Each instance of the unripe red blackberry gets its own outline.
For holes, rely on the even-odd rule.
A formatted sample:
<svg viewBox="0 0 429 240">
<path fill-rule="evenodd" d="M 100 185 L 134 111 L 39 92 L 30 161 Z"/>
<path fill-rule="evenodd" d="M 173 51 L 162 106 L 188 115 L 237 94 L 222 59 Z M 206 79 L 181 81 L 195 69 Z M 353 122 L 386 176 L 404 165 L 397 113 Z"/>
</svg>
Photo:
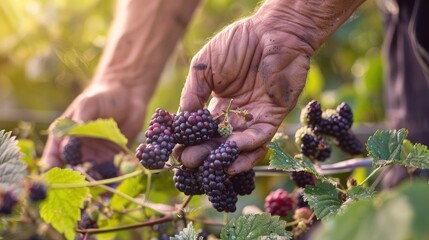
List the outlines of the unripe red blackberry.
<svg viewBox="0 0 429 240">
<path fill-rule="evenodd" d="M 282 217 L 287 216 L 290 211 L 294 208 L 294 202 L 292 198 L 287 191 L 286 191 L 282 189 L 276 189 L 278 190 L 272 192 L 265 198 L 265 202 L 264 206 L 265 212 L 267 212 L 273 215 L 284 216 Z"/>
<path fill-rule="evenodd" d="M 28 192 L 30 200 L 35 202 L 43 200 L 47 197 L 47 191 L 45 185 L 41 183 L 31 183 L 28 188 Z"/>
<path fill-rule="evenodd" d="M 311 173 L 304 171 L 295 171 L 290 173 L 291 180 L 295 183 L 295 185 L 299 187 L 304 188 L 308 185 L 315 185 L 315 180 L 316 182 L 315 176 Z"/>
<path fill-rule="evenodd" d="M 204 193 L 201 182 L 198 181 L 198 168 L 194 169 L 190 169 L 185 167 L 181 167 L 181 168 L 175 170 L 173 180 L 177 189 L 182 192 L 186 195 L 200 195 Z"/>
<path fill-rule="evenodd" d="M 82 147 L 81 139 L 77 137 L 72 137 L 64 147 L 62 155 L 65 164 L 70 164 L 68 165 L 75 166 L 81 164 L 82 164 L 82 160 L 81 145 Z"/>
<path fill-rule="evenodd" d="M 245 172 L 243 172 L 239 173 L 231 177 L 230 179 L 233 185 L 235 192 L 240 195 L 248 195 L 252 193 L 252 192 L 255 188 L 255 183 L 254 179 L 255 173 L 253 169 L 250 170 Z"/>
<path fill-rule="evenodd" d="M 302 111 L 301 114 L 301 122 L 304 124 L 311 126 L 317 125 L 321 120 L 322 118 L 322 109 L 320 103 L 319 103 L 315 100 L 311 100 Z"/>
<path fill-rule="evenodd" d="M 3 191 L 5 192 L 0 192 L 0 214 L 8 215 L 12 214 L 14 206 L 18 203 L 18 199 L 15 197 L 11 191 Z"/>
<path fill-rule="evenodd" d="M 174 117 L 174 121 L 172 126 L 174 133 L 174 138 L 177 143 L 187 145 L 197 145 L 205 142 L 209 140 L 217 134 L 218 124 L 212 117 L 208 109 L 199 109 L 194 112 L 185 111 L 178 114 Z"/>
<path fill-rule="evenodd" d="M 311 217 L 313 213 L 313 212 L 310 208 L 306 207 L 300 207 L 295 210 L 293 217 L 294 220 L 309 220 Z"/>
</svg>

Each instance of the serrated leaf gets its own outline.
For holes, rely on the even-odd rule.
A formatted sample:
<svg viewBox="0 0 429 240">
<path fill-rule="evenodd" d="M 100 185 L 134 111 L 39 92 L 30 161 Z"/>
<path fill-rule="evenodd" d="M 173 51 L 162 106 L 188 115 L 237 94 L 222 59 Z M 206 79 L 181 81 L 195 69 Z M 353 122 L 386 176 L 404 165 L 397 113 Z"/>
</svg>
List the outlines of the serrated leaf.
<svg viewBox="0 0 429 240">
<path fill-rule="evenodd" d="M 55 122 L 54 126 L 51 130 L 52 133 L 58 135 L 63 136 L 67 135 L 72 136 L 81 136 L 97 138 L 108 140 L 120 146 L 124 149 L 126 149 L 127 139 L 121 132 L 117 124 L 114 120 L 110 118 L 111 119 L 99 119 L 91 121 L 84 123 L 78 123 L 72 120 L 68 119 L 60 119 Z"/>
<path fill-rule="evenodd" d="M 118 186 L 117 191 L 124 193 L 131 197 L 135 197 L 139 194 L 145 189 L 145 185 L 143 183 L 144 177 L 145 176 L 141 175 L 140 176 L 129 178 L 125 180 Z M 129 202 L 130 201 L 116 194 L 112 197 L 110 204 L 111 208 L 114 210 L 120 211 L 124 210 Z"/>
<path fill-rule="evenodd" d="M 382 130 L 377 130 L 375 134 L 368 139 L 367 146 L 368 154 L 374 159 L 373 164 L 375 167 L 384 166 L 394 163 L 396 161 L 400 160 L 401 156 L 402 145 L 404 141 L 408 134 L 408 131 L 404 129 L 398 130 L 392 130 L 388 131 Z"/>
<path fill-rule="evenodd" d="M 367 199 L 355 202 L 347 207 L 341 214 L 324 222 L 321 226 L 312 236 L 311 240 L 341 240 L 345 239 L 352 240 L 372 240 L 387 239 L 392 240 L 415 239 L 428 239 L 429 233 L 429 228 L 426 226 L 429 221 L 429 209 L 426 204 L 429 200 L 429 188 L 427 183 L 414 182 L 402 185 L 400 188 L 379 195 L 373 199 Z"/>
<path fill-rule="evenodd" d="M 264 213 L 265 214 L 247 215 L 241 216 L 237 219 L 233 219 L 222 229 L 221 234 L 221 239 L 230 239 L 243 240 L 260 239 L 264 237 L 266 238 L 270 236 L 277 235 L 286 239 L 291 239 L 291 234 L 285 230 L 286 221 L 280 220 L 278 216 L 271 216 L 270 214 Z"/>
<path fill-rule="evenodd" d="M 361 199 L 366 199 L 374 197 L 376 192 L 371 188 L 361 186 L 357 185 L 359 186 L 354 186 L 350 188 L 347 192 L 347 195 L 348 197 L 356 200 Z"/>
<path fill-rule="evenodd" d="M 313 174 L 319 179 L 323 181 L 328 182 L 331 184 L 336 184 L 334 181 L 322 175 L 315 169 L 311 160 L 304 156 L 300 158 L 295 158 L 284 152 L 280 146 L 277 142 L 272 142 L 268 145 L 272 152 L 270 158 L 270 163 L 269 167 L 272 168 L 285 171 L 305 171 Z"/>
<path fill-rule="evenodd" d="M 315 214 L 318 219 L 324 219 L 330 216 L 335 215 L 341 206 L 341 202 L 338 196 L 338 192 L 334 186 L 326 182 L 322 182 L 312 186 L 306 186 L 304 193 L 304 198 L 308 203 L 313 210 Z"/>
<path fill-rule="evenodd" d="M 26 177 L 27 173 L 24 162 L 21 159 L 21 155 L 14 136 L 11 136 L 11 132 L 5 132 L 5 130 L 1 130 L 0 133 L 0 188 L 11 187 L 12 185 L 15 190 L 21 190 L 22 188 L 23 179 Z"/>
<path fill-rule="evenodd" d="M 197 236 L 198 236 L 193 226 L 192 222 L 189 222 L 186 228 L 183 229 L 179 234 L 174 236 L 175 237 L 170 237 L 170 240 L 197 240 Z"/>
<path fill-rule="evenodd" d="M 81 208 L 83 207 L 84 201 L 87 197 L 89 193 L 89 187 L 80 187 L 78 188 L 70 188 L 58 189 L 48 188 L 48 195 L 45 201 L 41 202 L 40 207 L 40 215 L 45 222 L 51 224 L 59 232 L 64 234 L 67 239 L 75 239 L 75 230 L 77 223 L 81 215 Z M 57 184 L 62 184 L 85 183 L 86 181 L 84 176 L 79 172 L 68 169 L 53 168 L 44 175 L 44 178 L 48 185 Z"/>
<path fill-rule="evenodd" d="M 412 150 L 411 151 L 404 160 L 400 162 L 400 164 L 409 167 L 428 169 L 429 167 L 429 151 L 427 147 L 427 146 L 420 144 L 415 144 Z"/>
</svg>

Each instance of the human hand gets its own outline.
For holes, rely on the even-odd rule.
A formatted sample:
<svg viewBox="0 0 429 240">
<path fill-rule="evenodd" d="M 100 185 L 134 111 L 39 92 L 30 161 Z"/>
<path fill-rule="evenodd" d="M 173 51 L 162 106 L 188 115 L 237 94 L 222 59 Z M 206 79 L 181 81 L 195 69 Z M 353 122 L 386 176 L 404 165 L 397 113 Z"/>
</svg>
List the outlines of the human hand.
<svg viewBox="0 0 429 240">
<path fill-rule="evenodd" d="M 314 51 L 312 46 L 295 34 L 294 28 L 275 18 L 267 18 L 261 14 L 256 14 L 251 17 L 234 23 L 226 28 L 217 35 L 193 58 L 190 71 L 182 94 L 180 106 L 183 111 L 193 111 L 204 106 L 210 95 L 213 95 L 207 107 L 214 116 L 226 109 L 231 99 L 233 100 L 231 109 L 239 108 L 248 110 L 253 116 L 252 121 L 245 121 L 240 117 L 232 113 L 229 116 L 229 121 L 234 129 L 233 133 L 228 139 L 236 142 L 241 152 L 240 156 L 228 170 L 229 175 L 248 170 L 264 157 L 267 151 L 267 145 L 288 113 L 292 110 L 296 103 L 299 95 L 304 87 L 310 59 Z M 204 144 L 185 148 L 181 154 L 181 160 L 186 167 L 197 167 L 208 156 L 209 152 L 226 139 L 214 139 Z"/>
<path fill-rule="evenodd" d="M 146 98 L 143 93 L 146 92 L 138 86 L 132 88 L 113 83 L 93 83 L 74 100 L 61 117 L 69 118 L 78 122 L 85 122 L 99 118 L 113 118 L 117 123 L 122 133 L 132 142 L 140 131 L 143 123 L 146 110 Z M 92 138 L 82 138 L 82 145 L 81 149 L 83 162 L 94 161 L 96 165 L 102 165 L 108 163 L 113 163 L 113 156 L 120 151 L 119 147 L 109 141 Z M 64 147 L 69 140 L 66 138 L 61 138 L 50 134 L 42 157 L 42 165 L 48 168 L 57 166 L 60 167 L 64 165 L 62 154 Z"/>
</svg>

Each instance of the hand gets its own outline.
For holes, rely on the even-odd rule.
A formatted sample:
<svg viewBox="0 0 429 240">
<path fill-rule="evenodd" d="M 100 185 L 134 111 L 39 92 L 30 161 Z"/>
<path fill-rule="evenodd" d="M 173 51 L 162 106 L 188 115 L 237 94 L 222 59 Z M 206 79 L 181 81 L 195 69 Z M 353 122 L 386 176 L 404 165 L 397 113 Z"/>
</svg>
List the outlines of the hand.
<svg viewBox="0 0 429 240">
<path fill-rule="evenodd" d="M 140 131 L 144 120 L 144 115 L 146 111 L 146 99 L 142 93 L 144 90 L 137 86 L 132 88 L 121 86 L 123 85 L 112 83 L 105 84 L 99 83 L 94 83 L 78 96 L 67 109 L 61 117 L 66 117 L 78 122 L 85 122 L 99 118 L 113 118 L 118 124 L 121 131 L 128 139 L 130 144 L 135 138 Z M 112 143 L 104 140 L 89 138 L 82 138 L 82 157 L 84 162 L 93 161 L 97 164 L 112 162 L 115 154 L 119 152 L 119 147 Z M 48 140 L 42 158 L 42 165 L 49 168 L 57 166 L 63 166 L 62 151 L 68 139 L 49 135 Z"/>
<path fill-rule="evenodd" d="M 234 140 L 242 153 L 228 170 L 228 174 L 234 174 L 251 169 L 257 162 L 263 159 L 267 151 L 267 145 L 288 113 L 293 109 L 304 86 L 309 66 L 310 57 L 315 49 L 301 37 L 296 35 L 294 27 L 289 27 L 286 20 L 268 17 L 262 10 L 252 17 L 233 23 L 218 34 L 196 54 L 191 63 L 190 71 L 182 94 L 180 106 L 182 110 L 192 111 L 203 107 L 211 94 L 211 99 L 207 108 L 215 115 L 226 109 L 232 98 L 232 109 L 240 108 L 248 110 L 253 116 L 253 120 L 246 122 L 232 112 L 229 116 L 229 120 L 234 129 L 233 134 L 226 140 Z M 177 150 L 176 154 L 181 154 L 181 160 L 185 166 L 193 168 L 201 164 L 211 150 L 227 139 L 214 139 L 207 143 L 200 145 Z"/>
</svg>

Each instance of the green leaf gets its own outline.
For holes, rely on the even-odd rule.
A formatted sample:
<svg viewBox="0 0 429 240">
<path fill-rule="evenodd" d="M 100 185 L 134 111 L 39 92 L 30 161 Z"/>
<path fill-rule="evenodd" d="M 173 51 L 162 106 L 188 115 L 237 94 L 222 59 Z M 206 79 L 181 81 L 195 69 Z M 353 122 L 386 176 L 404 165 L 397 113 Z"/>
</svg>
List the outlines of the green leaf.
<svg viewBox="0 0 429 240">
<path fill-rule="evenodd" d="M 36 156 L 36 151 L 34 142 L 30 140 L 26 139 L 19 139 L 17 145 L 19 147 L 20 151 L 22 154 L 22 161 L 27 164 L 30 170 L 33 171 L 37 171 L 37 168 L 35 160 Z"/>
<path fill-rule="evenodd" d="M 14 136 L 11 136 L 11 132 L 5 132 L 5 130 L 1 130 L 0 133 L 0 188 L 11 187 L 12 185 L 15 190 L 21 190 L 22 188 L 23 179 L 26 177 L 27 173 L 24 162 L 21 159 L 21 155 Z"/>
<path fill-rule="evenodd" d="M 345 239 L 356 240 L 366 239 L 371 240 L 387 239 L 392 240 L 415 239 L 428 239 L 429 233 L 429 228 L 426 226 L 429 221 L 429 208 L 426 206 L 429 201 L 429 187 L 427 183 L 417 183 L 406 184 L 399 188 L 391 192 L 387 192 L 374 198 L 355 202 L 347 207 L 341 214 L 324 222 L 311 238 L 314 240 L 341 240 Z"/>
<path fill-rule="evenodd" d="M 141 175 L 140 176 L 129 178 L 125 180 L 118 186 L 117 191 L 124 193 L 131 197 L 135 197 L 142 192 L 145 188 L 144 181 L 144 177 L 146 176 Z M 112 197 L 110 204 L 111 208 L 114 210 L 120 211 L 124 210 L 129 202 L 130 201 L 116 194 Z"/>
<path fill-rule="evenodd" d="M 381 130 L 377 130 L 375 134 L 369 138 L 367 144 L 367 148 L 369 155 L 374 159 L 373 164 L 376 167 L 389 165 L 401 159 L 401 155 L 402 145 L 408 133 L 404 128 L 399 130 L 393 130 L 387 131 Z"/>
<path fill-rule="evenodd" d="M 271 216 L 270 214 L 264 213 L 265 214 L 247 215 L 241 216 L 237 219 L 233 219 L 222 229 L 221 234 L 221 239 L 234 239 L 238 240 L 263 239 L 272 239 L 268 237 L 277 235 L 286 239 L 291 239 L 291 234 L 285 230 L 286 221 L 280 220 L 278 216 Z"/>
<path fill-rule="evenodd" d="M 354 186 L 350 188 L 347 192 L 347 196 L 350 198 L 357 200 L 362 199 L 366 199 L 374 197 L 375 193 L 375 191 L 371 188 L 361 186 L 357 185 L 359 186 Z"/>
<path fill-rule="evenodd" d="M 272 168 L 285 171 L 305 171 L 313 174 L 319 179 L 323 181 L 328 182 L 332 184 L 336 184 L 334 181 L 318 173 L 318 171 L 314 168 L 313 164 L 310 159 L 302 155 L 298 159 L 298 157 L 295 158 L 284 152 L 278 142 L 272 142 L 268 145 L 271 150 L 270 163 L 269 167 Z"/>
<path fill-rule="evenodd" d="M 429 151 L 427 147 L 427 146 L 420 144 L 415 144 L 412 150 L 411 151 L 404 160 L 400 162 L 400 164 L 409 167 L 421 168 L 428 169 L 429 167 Z"/>
<path fill-rule="evenodd" d="M 197 240 L 197 236 L 198 236 L 193 226 L 192 222 L 188 223 L 187 227 L 182 230 L 179 234 L 174 236 L 175 237 L 170 237 L 170 240 Z"/>
<path fill-rule="evenodd" d="M 64 234 L 67 239 L 75 239 L 75 230 L 78 220 L 80 219 L 81 213 L 80 209 L 83 207 L 84 201 L 88 196 L 89 192 L 89 187 L 81 187 L 79 188 L 70 188 L 58 189 L 48 188 L 48 194 L 47 199 L 40 204 L 40 215 L 46 223 L 51 223 L 54 228 L 59 232 Z M 49 185 L 56 184 L 86 183 L 85 177 L 79 172 L 68 169 L 53 168 L 43 176 L 45 180 Z"/>
<path fill-rule="evenodd" d="M 318 219 L 324 219 L 330 216 L 335 215 L 341 206 L 341 202 L 338 196 L 338 192 L 334 186 L 330 184 L 325 182 L 321 182 L 313 186 L 307 186 L 304 191 L 304 198 L 308 203 L 313 210 L 314 210 L 315 214 Z"/>
<path fill-rule="evenodd" d="M 51 130 L 52 133 L 58 135 L 62 136 L 66 135 L 73 136 L 83 136 L 88 137 L 99 138 L 111 141 L 122 147 L 123 149 L 127 149 L 127 139 L 121 132 L 117 124 L 114 120 L 110 118 L 111 119 L 98 119 L 94 121 L 90 121 L 86 123 L 78 123 L 72 120 L 68 119 L 60 119 L 55 122 L 54 126 Z"/>
</svg>

